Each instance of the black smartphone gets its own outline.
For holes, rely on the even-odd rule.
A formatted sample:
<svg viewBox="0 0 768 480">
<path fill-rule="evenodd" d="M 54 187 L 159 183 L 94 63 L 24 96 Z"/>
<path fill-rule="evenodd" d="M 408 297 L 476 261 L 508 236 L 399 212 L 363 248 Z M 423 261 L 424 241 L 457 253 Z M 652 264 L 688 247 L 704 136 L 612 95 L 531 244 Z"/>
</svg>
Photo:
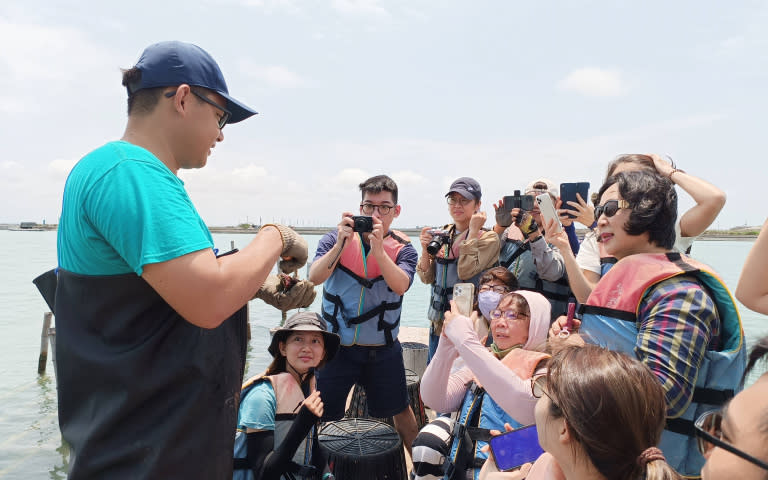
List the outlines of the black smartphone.
<svg viewBox="0 0 768 480">
<path fill-rule="evenodd" d="M 501 471 L 508 471 L 517 468 L 526 463 L 535 461 L 544 452 L 539 443 L 536 426 L 534 425 L 528 425 L 503 434 L 491 437 L 489 444 L 497 467 Z"/>
<path fill-rule="evenodd" d="M 589 203 L 588 191 L 590 186 L 589 182 L 577 182 L 573 183 L 561 183 L 560 186 L 561 209 L 574 209 L 566 202 L 571 201 L 578 203 L 578 200 L 576 194 L 578 193 L 585 202 Z M 568 214 L 568 218 L 575 218 L 575 215 Z"/>
<path fill-rule="evenodd" d="M 514 208 L 518 208 L 525 211 L 532 211 L 534 204 L 534 195 L 521 195 L 520 190 L 515 190 L 513 195 L 506 196 L 505 195 L 503 199 L 504 203 L 504 208 L 506 211 L 510 211 Z"/>
</svg>

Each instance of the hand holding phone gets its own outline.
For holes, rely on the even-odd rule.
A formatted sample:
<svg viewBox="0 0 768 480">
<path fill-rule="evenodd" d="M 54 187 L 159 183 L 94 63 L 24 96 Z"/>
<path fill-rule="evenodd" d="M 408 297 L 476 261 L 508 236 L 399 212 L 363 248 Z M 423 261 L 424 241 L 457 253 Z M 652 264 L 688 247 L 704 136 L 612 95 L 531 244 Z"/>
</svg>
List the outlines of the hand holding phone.
<svg viewBox="0 0 768 480">
<path fill-rule="evenodd" d="M 517 468 L 526 463 L 535 461 L 544 452 L 539 443 L 536 426 L 534 425 L 527 425 L 503 434 L 491 437 L 489 443 L 497 468 L 501 471 L 508 471 Z"/>
<path fill-rule="evenodd" d="M 586 203 L 588 199 L 589 182 L 577 182 L 575 183 L 561 183 L 560 188 L 561 208 L 563 209 L 574 210 L 574 207 L 568 203 L 570 201 L 575 203 L 579 203 L 577 193 Z M 568 217 L 573 219 L 578 217 L 577 216 L 569 213 Z"/>
<path fill-rule="evenodd" d="M 474 298 L 474 284 L 470 283 L 458 283 L 454 285 L 453 292 L 453 299 L 461 315 L 469 316 L 472 310 Z"/>
<path fill-rule="evenodd" d="M 570 336 L 571 331 L 573 328 L 573 320 L 575 313 L 575 301 L 569 301 L 568 305 L 566 321 L 565 325 L 563 325 L 561 330 L 558 334 L 558 338 L 566 338 Z"/>
<path fill-rule="evenodd" d="M 551 197 L 548 193 L 537 195 L 536 200 L 539 207 L 543 221 L 545 226 L 554 219 L 555 222 L 555 231 L 552 233 L 559 233 L 563 228 Z"/>
</svg>

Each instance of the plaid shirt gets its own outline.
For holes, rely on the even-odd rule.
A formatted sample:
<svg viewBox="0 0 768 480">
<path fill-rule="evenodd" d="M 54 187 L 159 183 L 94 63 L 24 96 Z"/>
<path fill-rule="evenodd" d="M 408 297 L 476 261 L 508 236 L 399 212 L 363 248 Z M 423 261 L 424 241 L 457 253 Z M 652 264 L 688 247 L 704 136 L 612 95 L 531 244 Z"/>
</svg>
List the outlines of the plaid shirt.
<svg viewBox="0 0 768 480">
<path fill-rule="evenodd" d="M 651 288 L 642 301 L 639 308 L 637 324 L 639 332 L 634 351 L 638 358 L 649 367 L 661 382 L 666 394 L 668 408 L 667 415 L 671 418 L 679 417 L 690 404 L 702 361 L 707 350 L 716 348 L 719 341 L 721 324 L 713 300 L 705 289 L 697 281 L 685 276 L 677 276 L 662 282 Z"/>
</svg>

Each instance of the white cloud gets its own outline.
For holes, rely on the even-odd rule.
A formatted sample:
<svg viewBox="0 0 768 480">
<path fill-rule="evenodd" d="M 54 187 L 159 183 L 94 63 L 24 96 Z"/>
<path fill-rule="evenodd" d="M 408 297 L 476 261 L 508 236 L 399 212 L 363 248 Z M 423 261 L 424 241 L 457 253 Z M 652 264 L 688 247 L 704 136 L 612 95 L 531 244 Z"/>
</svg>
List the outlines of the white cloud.
<svg viewBox="0 0 768 480">
<path fill-rule="evenodd" d="M 239 68 L 242 73 L 248 76 L 262 81 L 270 87 L 283 88 L 298 88 L 303 86 L 307 83 L 301 76 L 285 67 L 278 65 L 258 65 L 250 60 L 241 60 L 239 64 Z"/>
<path fill-rule="evenodd" d="M 390 13 L 385 8 L 381 6 L 379 0 L 333 0 L 332 7 L 336 10 L 344 14 L 361 15 L 380 17 L 390 17 Z"/>
<path fill-rule="evenodd" d="M 623 79 L 620 72 L 616 70 L 595 68 L 588 67 L 575 70 L 568 74 L 564 79 L 559 82 L 558 87 L 563 90 L 575 92 L 586 96 L 609 97 L 621 96 L 627 92 L 628 88 Z"/>
<path fill-rule="evenodd" d="M 243 0 L 239 3 L 246 7 L 257 8 L 262 10 L 266 13 L 271 13 L 278 12 L 294 14 L 299 13 L 301 10 L 294 0 Z"/>
<path fill-rule="evenodd" d="M 77 159 L 55 159 L 48 164 L 48 169 L 52 172 L 56 174 L 68 174 L 72 169 L 77 162 Z"/>
</svg>

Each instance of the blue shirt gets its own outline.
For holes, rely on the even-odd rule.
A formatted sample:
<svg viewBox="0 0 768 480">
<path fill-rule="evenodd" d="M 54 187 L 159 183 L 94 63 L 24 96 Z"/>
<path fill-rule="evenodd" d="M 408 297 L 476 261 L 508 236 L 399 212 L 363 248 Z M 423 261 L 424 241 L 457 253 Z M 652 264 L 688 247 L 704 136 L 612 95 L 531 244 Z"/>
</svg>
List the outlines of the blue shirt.
<svg viewBox="0 0 768 480">
<path fill-rule="evenodd" d="M 192 203 L 181 180 L 154 155 L 144 148 L 122 141 L 115 141 L 98 148 L 81 159 L 70 173 L 65 186 L 62 210 L 58 231 L 58 262 L 60 267 L 75 273 L 90 275 L 113 275 L 133 272 L 141 276 L 145 264 L 164 262 L 192 252 L 213 247 L 213 242 L 210 233 Z"/>
<path fill-rule="evenodd" d="M 274 431 L 275 427 L 276 403 L 276 396 L 272 384 L 269 380 L 264 380 L 251 388 L 241 402 L 238 414 L 238 428 L 242 429 L 249 428 L 259 430 L 269 430 Z"/>
</svg>

